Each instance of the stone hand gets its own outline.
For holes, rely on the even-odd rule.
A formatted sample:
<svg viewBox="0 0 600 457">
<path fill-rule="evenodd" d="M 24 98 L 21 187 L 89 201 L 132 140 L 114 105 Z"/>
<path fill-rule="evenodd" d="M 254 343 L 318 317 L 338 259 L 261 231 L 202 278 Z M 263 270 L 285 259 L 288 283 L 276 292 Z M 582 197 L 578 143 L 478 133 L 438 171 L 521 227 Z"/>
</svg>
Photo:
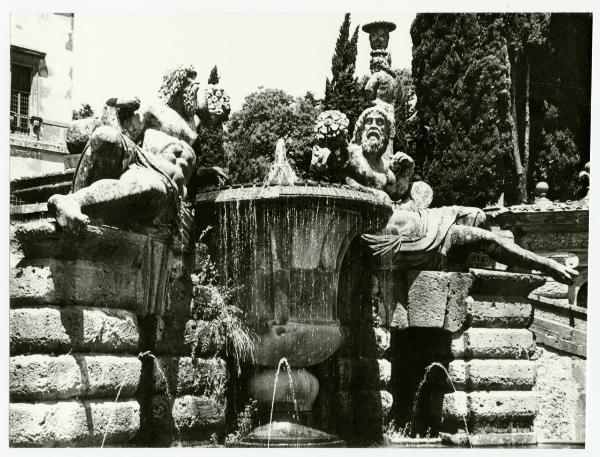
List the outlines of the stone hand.
<svg viewBox="0 0 600 457">
<path fill-rule="evenodd" d="M 390 161 L 390 168 L 396 177 L 409 178 L 414 170 L 415 164 L 413 159 L 408 155 L 402 152 L 396 152 L 392 157 Z"/>
</svg>

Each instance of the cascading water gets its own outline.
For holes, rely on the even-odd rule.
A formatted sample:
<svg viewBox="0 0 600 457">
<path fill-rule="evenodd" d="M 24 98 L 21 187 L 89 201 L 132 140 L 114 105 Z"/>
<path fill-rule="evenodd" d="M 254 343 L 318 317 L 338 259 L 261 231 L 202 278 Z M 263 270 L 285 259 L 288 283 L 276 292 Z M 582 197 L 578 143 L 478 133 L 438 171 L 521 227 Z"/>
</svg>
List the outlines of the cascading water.
<svg viewBox="0 0 600 457">
<path fill-rule="evenodd" d="M 262 185 L 232 186 L 198 193 L 196 204 L 197 226 L 216 225 L 217 229 L 208 243 L 211 255 L 218 268 L 220 280 L 234 287 L 234 301 L 246 314 L 247 323 L 260 335 L 254 351 L 256 365 L 263 367 L 264 376 L 256 375 L 264 382 L 269 382 L 283 357 L 291 366 L 300 369 L 319 364 L 334 354 L 343 343 L 343 334 L 338 320 L 337 299 L 338 278 L 345 253 L 352 240 L 364 233 L 377 231 L 385 225 L 391 213 L 391 207 L 382 203 L 373 194 L 348 186 L 296 181 L 289 176 L 290 167 L 285 156 L 284 144 L 279 142 L 276 162 L 272 170 L 273 180 Z M 319 386 L 316 378 L 304 369 L 305 386 L 295 391 L 299 398 L 312 398 L 302 402 L 309 411 Z M 302 433 L 311 438 L 302 445 L 329 440 L 339 442 L 335 437 L 304 426 Z M 277 433 L 296 433 L 282 426 L 278 426 Z M 265 405 L 272 397 L 268 394 Z"/>
</svg>

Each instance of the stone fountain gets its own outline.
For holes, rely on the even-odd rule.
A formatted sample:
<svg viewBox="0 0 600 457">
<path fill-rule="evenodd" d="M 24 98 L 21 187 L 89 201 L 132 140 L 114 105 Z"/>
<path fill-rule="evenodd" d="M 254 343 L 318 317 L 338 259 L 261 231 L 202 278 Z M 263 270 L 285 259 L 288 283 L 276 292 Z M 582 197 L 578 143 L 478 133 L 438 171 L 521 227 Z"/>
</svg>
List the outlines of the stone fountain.
<svg viewBox="0 0 600 457">
<path fill-rule="evenodd" d="M 345 341 L 339 322 L 337 306 L 338 280 L 343 259 L 351 242 L 362 234 L 380 229 L 389 217 L 392 208 L 378 199 L 374 194 L 347 186 L 312 182 L 298 182 L 287 174 L 270 173 L 274 178 L 262 185 L 242 185 L 210 190 L 200 193 L 196 200 L 196 213 L 199 217 L 198 224 L 206 224 L 207 219 L 217 226 L 211 246 L 222 280 L 236 284 L 235 301 L 246 313 L 249 323 L 260 335 L 254 351 L 254 363 L 263 369 L 250 380 L 250 389 L 260 405 L 270 405 L 277 365 L 283 357 L 295 371 L 293 377 L 298 410 L 306 412 L 311 409 L 319 388 L 317 379 L 306 368 L 321 363 L 333 355 Z M 302 434 L 288 426 L 285 433 L 291 438 L 287 444 L 308 445 L 317 438 L 320 447 L 329 442 L 337 442 L 339 438 L 304 427 Z M 273 172 L 278 168 L 285 170 L 285 154 L 281 139 Z M 281 389 L 275 402 L 285 401 L 287 395 Z M 255 445 L 266 445 L 261 439 Z"/>
</svg>

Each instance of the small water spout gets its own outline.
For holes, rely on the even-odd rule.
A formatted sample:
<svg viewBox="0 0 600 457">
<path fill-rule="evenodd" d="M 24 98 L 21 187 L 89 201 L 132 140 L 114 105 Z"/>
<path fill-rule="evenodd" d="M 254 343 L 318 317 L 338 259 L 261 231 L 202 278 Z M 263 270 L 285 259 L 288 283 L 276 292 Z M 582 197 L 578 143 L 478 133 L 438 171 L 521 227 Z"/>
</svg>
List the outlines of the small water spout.
<svg viewBox="0 0 600 457">
<path fill-rule="evenodd" d="M 285 356 L 279 360 L 274 381 L 274 383 L 269 422 L 269 427 L 267 443 L 267 448 L 271 447 L 270 446 L 271 434 L 272 431 L 273 415 L 278 379 L 281 368 L 285 365 L 293 403 L 294 404 L 295 418 L 297 423 L 300 423 L 299 416 L 298 407 L 292 378 L 291 367 Z"/>
<path fill-rule="evenodd" d="M 116 415 L 116 411 L 114 411 L 111 415 L 109 420 L 106 426 L 106 429 L 103 435 L 102 443 L 101 444 L 101 448 L 103 448 L 105 443 L 106 438 L 114 417 Z M 116 395 L 114 402 L 115 406 L 117 403 L 123 387 L 128 378 L 124 377 L 120 384 L 119 388 Z"/>
<path fill-rule="evenodd" d="M 139 354 L 138 358 L 149 357 L 153 360 L 153 364 L 165 385 L 165 393 L 169 407 L 171 408 L 173 404 L 173 399 L 169 389 L 169 384 L 165 374 L 157 360 L 156 356 L 150 351 L 147 351 Z M 173 425 L 175 426 L 177 433 L 177 444 L 181 444 L 181 431 L 175 420 L 173 420 Z"/>
<path fill-rule="evenodd" d="M 408 430 L 409 430 L 409 436 L 412 436 L 413 432 L 413 428 L 416 416 L 418 404 L 422 389 L 424 385 L 427 381 L 431 372 L 434 367 L 442 370 L 450 384 L 453 390 L 453 392 L 457 392 L 457 390 L 452 379 L 452 378 L 447 370 L 440 362 L 434 362 L 427 366 L 424 375 L 418 386 L 413 404 L 410 423 Z M 462 415 L 462 418 L 469 445 L 471 447 L 470 437 L 467 422 L 465 415 Z"/>
<path fill-rule="evenodd" d="M 298 181 L 298 177 L 291 166 L 287 158 L 287 155 L 284 138 L 281 138 L 277 141 L 275 155 L 275 159 L 269 170 L 267 177 L 265 181 L 265 185 L 293 185 Z"/>
</svg>

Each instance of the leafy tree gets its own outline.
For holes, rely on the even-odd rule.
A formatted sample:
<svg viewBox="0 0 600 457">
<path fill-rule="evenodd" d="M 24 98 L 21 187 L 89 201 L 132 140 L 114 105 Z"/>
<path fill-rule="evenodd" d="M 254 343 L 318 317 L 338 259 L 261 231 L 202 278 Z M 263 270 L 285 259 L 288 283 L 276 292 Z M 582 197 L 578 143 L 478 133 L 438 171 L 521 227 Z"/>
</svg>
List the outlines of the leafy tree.
<svg viewBox="0 0 600 457">
<path fill-rule="evenodd" d="M 233 113 L 227 126 L 227 137 L 226 146 L 230 176 L 234 182 L 263 181 L 274 158 L 275 145 L 278 139 L 285 137 L 288 155 L 292 165 L 300 176 L 306 176 L 309 168 L 313 138 L 313 126 L 321 108 L 313 97 L 295 98 L 279 89 L 261 89 L 247 96 L 240 111 Z"/>
<path fill-rule="evenodd" d="M 396 89 L 394 106 L 395 116 L 395 127 L 396 135 L 394 139 L 394 151 L 401 151 L 413 156 L 415 152 L 415 116 L 416 111 L 415 106 L 416 100 L 414 83 L 410 70 L 404 69 L 395 70 L 396 76 Z"/>
<path fill-rule="evenodd" d="M 94 112 L 92 108 L 89 104 L 85 103 L 80 106 L 79 109 L 75 110 L 72 111 L 72 119 L 75 120 L 88 118 L 93 117 L 95 113 Z"/>
<path fill-rule="evenodd" d="M 218 74 L 217 66 L 215 65 L 211 70 L 208 81 L 208 84 L 213 84 L 215 85 L 219 83 L 220 78 Z"/>
<path fill-rule="evenodd" d="M 483 206 L 496 200 L 503 191 L 507 160 L 510 156 L 510 85 L 502 47 L 504 43 L 497 28 L 482 28 L 475 14 L 418 14 L 411 28 L 413 47 L 413 72 L 418 114 L 416 130 L 417 153 L 415 157 L 419 170 L 434 189 L 434 205 L 460 203 L 468 205 Z"/>
<path fill-rule="evenodd" d="M 360 114 L 369 104 L 364 91 L 364 84 L 358 81 L 354 75 L 355 71 L 358 39 L 358 25 L 350 38 L 350 30 L 350 14 L 347 13 L 341 26 L 332 59 L 332 79 L 326 78 L 324 105 L 325 110 L 338 110 L 346 114 L 349 120 L 349 132 L 353 131 L 356 120 Z"/>
<path fill-rule="evenodd" d="M 492 203 L 504 192 L 508 204 L 532 200 L 529 191 L 541 177 L 548 181 L 552 198 L 573 198 L 574 185 L 573 170 L 589 160 L 589 125 L 591 74 L 591 15 L 581 14 L 418 14 L 411 29 L 413 40 L 413 74 L 417 99 L 416 131 L 417 167 L 435 189 L 435 204 L 463 203 L 481 206 Z"/>
</svg>

